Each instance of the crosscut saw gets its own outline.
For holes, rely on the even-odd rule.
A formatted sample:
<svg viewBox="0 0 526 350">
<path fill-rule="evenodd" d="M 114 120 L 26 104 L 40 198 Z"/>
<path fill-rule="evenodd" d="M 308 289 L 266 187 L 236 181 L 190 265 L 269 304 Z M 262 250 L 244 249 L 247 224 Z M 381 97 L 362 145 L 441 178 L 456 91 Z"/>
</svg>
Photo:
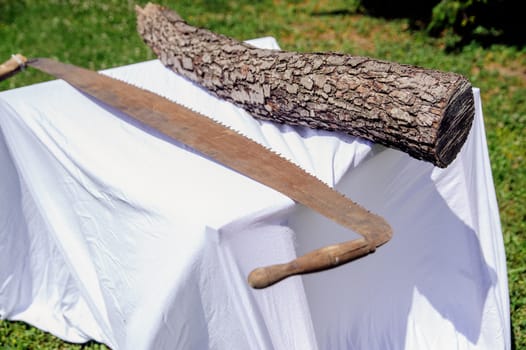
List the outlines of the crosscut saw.
<svg viewBox="0 0 526 350">
<path fill-rule="evenodd" d="M 390 240 L 392 233 L 390 225 L 380 216 L 374 214 L 330 187 L 291 162 L 256 142 L 217 122 L 201 114 L 149 91 L 134 86 L 87 69 L 45 58 L 26 59 L 23 55 L 17 54 L 0 66 L 0 81 L 21 70 L 27 65 L 67 82 L 74 87 L 104 103 L 121 111 L 145 125 L 155 129 L 167 136 L 190 147 L 205 156 L 283 194 L 362 236 L 358 239 L 324 247 L 306 254 L 287 263 L 258 268 L 252 271 L 248 277 L 248 283 L 254 288 L 265 288 L 289 276 L 325 270 L 341 265 L 374 252 L 377 248 Z"/>
</svg>

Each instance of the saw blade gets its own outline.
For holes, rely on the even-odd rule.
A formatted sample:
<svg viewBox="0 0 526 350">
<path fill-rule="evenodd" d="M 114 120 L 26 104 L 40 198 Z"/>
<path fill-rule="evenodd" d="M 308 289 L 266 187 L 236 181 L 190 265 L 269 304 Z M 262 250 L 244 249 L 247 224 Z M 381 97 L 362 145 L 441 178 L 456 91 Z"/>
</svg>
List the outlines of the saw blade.
<svg viewBox="0 0 526 350">
<path fill-rule="evenodd" d="M 391 238 L 392 232 L 391 227 L 381 216 L 374 214 L 330 187 L 295 164 L 262 145 L 211 119 L 182 105 L 149 91 L 87 69 L 45 58 L 32 59 L 27 64 L 51 75 L 64 80 L 77 89 L 112 107 L 117 109 L 143 124 L 158 131 L 167 136 L 190 147 L 199 153 L 270 188 L 274 189 L 345 227 L 365 237 L 375 248 L 385 243 Z"/>
</svg>

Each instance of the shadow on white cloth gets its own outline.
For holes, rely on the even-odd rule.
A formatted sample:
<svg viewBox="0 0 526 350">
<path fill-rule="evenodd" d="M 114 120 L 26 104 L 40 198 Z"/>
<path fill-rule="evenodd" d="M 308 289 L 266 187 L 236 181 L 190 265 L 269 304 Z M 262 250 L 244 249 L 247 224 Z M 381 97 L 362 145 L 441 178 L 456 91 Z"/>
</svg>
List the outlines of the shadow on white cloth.
<svg viewBox="0 0 526 350">
<path fill-rule="evenodd" d="M 388 220 L 394 229 L 394 239 L 369 257 L 325 273 L 304 277 L 304 283 L 315 329 L 322 349 L 402 349 L 447 348 L 452 345 L 451 337 L 456 337 L 459 344 L 477 344 L 482 334 L 483 314 L 490 290 L 497 285 L 497 273 L 484 259 L 477 234 L 444 199 L 437 189 L 437 180 L 443 185 L 437 170 L 426 164 L 409 160 L 399 152 L 385 151 L 352 171 L 344 179 L 338 188 L 368 208 L 373 208 Z M 343 239 L 345 232 L 329 223 L 317 226 L 321 232 L 313 232 L 315 216 L 302 209 L 293 220 L 292 227 L 297 232 L 298 245 L 305 251 Z M 456 190 L 462 191 L 463 187 L 457 183 Z M 453 199 L 462 200 L 462 195 Z M 469 203 L 461 203 L 468 208 Z"/>
</svg>

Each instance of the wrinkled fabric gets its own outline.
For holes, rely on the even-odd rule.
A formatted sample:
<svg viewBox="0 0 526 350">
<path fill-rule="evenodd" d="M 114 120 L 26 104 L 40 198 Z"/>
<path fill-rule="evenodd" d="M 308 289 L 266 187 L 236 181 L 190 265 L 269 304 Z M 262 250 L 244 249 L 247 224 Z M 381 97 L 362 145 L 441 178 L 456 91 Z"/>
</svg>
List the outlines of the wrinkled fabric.
<svg viewBox="0 0 526 350">
<path fill-rule="evenodd" d="M 245 278 L 254 267 L 286 261 L 321 246 L 354 238 L 353 234 L 275 191 L 207 159 L 182 144 L 169 139 L 57 80 L 0 93 L 0 318 L 22 320 L 71 342 L 100 341 L 115 349 L 510 349 L 509 308 L 505 259 L 499 218 L 487 152 L 479 92 L 474 90 L 477 103 L 476 119 L 469 137 L 458 158 L 446 169 L 439 169 L 395 151 L 347 135 L 257 121 L 238 108 L 211 95 L 163 67 L 155 60 L 104 71 L 109 75 L 163 95 L 215 119 L 279 153 L 388 220 L 394 229 L 394 239 L 370 256 L 326 272 L 291 278 L 264 290 L 252 290 Z M 273 38 L 263 38 L 251 42 L 262 47 L 279 48 Z"/>
</svg>

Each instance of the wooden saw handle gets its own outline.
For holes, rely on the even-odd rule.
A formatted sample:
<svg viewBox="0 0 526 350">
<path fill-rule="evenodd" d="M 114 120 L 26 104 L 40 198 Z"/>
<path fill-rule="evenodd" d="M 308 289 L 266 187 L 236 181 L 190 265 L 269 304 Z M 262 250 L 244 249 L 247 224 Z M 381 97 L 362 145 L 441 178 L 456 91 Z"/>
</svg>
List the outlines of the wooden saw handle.
<svg viewBox="0 0 526 350">
<path fill-rule="evenodd" d="M 27 61 L 27 58 L 20 54 L 15 54 L 17 55 L 12 55 L 12 57 L 8 60 L 0 65 L 0 81 L 4 80 L 11 76 L 17 72 L 24 67 Z"/>
<path fill-rule="evenodd" d="M 252 271 L 248 277 L 248 283 L 254 288 L 258 289 L 265 288 L 290 276 L 320 271 L 336 267 L 375 251 L 376 247 L 364 238 L 360 238 L 355 240 L 320 248 L 295 259 L 287 263 L 258 268 Z"/>
</svg>

